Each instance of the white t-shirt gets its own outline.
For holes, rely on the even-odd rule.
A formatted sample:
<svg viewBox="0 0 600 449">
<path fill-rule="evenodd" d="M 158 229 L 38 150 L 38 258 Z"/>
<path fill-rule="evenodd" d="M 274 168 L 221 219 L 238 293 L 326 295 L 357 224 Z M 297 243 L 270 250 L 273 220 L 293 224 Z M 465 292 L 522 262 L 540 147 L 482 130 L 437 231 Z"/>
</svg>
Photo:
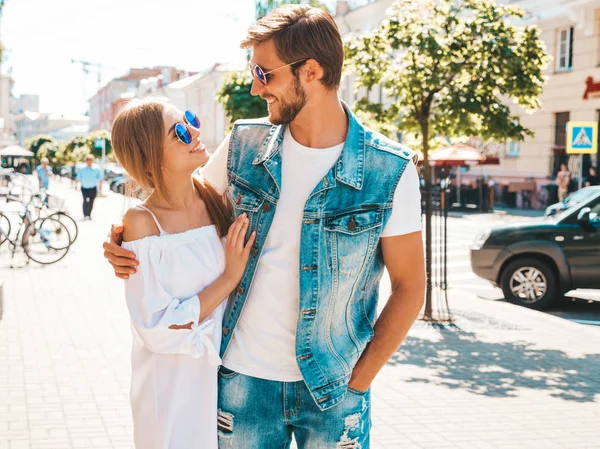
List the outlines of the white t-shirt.
<svg viewBox="0 0 600 449">
<path fill-rule="evenodd" d="M 296 332 L 299 309 L 299 252 L 303 210 L 309 195 L 340 157 L 344 144 L 325 149 L 314 149 L 303 146 L 296 142 L 287 127 L 282 144 L 282 182 L 280 196 L 269 232 L 244 306 L 223 361 L 225 367 L 245 375 L 269 380 L 291 382 L 303 380 L 296 361 Z M 381 237 L 396 236 L 421 230 L 421 212 L 419 178 L 414 163 L 410 162 L 399 182 L 394 197 L 392 214 Z M 204 178 L 221 194 L 227 190 L 227 154 L 229 146 L 228 136 L 215 152 L 203 171 Z"/>
</svg>

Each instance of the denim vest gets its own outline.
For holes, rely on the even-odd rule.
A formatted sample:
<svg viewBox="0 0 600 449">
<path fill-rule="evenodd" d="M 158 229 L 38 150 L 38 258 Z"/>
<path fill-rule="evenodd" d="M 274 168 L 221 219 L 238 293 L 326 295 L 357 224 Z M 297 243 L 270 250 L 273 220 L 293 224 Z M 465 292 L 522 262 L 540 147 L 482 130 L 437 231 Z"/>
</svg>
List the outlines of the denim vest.
<svg viewBox="0 0 600 449">
<path fill-rule="evenodd" d="M 373 326 L 376 317 L 379 283 L 384 268 L 379 238 L 391 214 L 394 192 L 407 163 L 415 156 L 414 152 L 364 127 L 344 104 L 349 121 L 349 129 L 341 156 L 324 178 L 318 183 L 305 204 L 300 243 L 300 291 L 296 343 L 296 359 L 305 382 L 317 404 L 324 411 L 343 400 L 352 370 L 374 333 Z M 257 231 L 256 241 L 247 267 L 240 284 L 230 297 L 224 317 L 221 355 L 225 353 L 244 305 L 277 206 L 281 183 L 281 147 L 286 126 L 273 126 L 265 119 L 237 121 L 231 135 L 228 160 L 228 185 L 227 194 L 236 216 L 246 211 L 250 219 L 250 232 Z"/>
</svg>

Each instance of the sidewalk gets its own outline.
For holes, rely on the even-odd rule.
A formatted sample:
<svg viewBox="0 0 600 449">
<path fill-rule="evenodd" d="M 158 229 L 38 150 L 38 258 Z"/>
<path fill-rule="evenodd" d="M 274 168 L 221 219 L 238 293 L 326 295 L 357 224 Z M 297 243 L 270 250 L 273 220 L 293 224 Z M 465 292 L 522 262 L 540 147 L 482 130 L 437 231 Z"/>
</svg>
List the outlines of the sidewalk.
<svg viewBox="0 0 600 449">
<path fill-rule="evenodd" d="M 600 448 L 600 328 L 587 327 L 501 302 L 488 301 L 457 291 L 451 293 L 450 303 L 458 320 L 451 326 L 433 326 L 417 321 L 405 343 L 373 383 L 373 448 Z M 7 269 L 5 246 L 0 253 L 0 279 L 4 279 L 4 312 L 0 325 L 0 449 L 132 448 L 132 433 L 128 394 L 130 370 L 130 332 L 122 285 L 103 258 L 101 244 L 112 222 L 117 221 L 126 206 L 124 198 L 111 193 L 95 202 L 94 220 L 80 222 L 80 236 L 70 254 L 57 264 L 46 267 L 34 265 L 18 269 Z M 65 182 L 51 188 L 66 197 L 74 216 L 81 218 L 80 195 Z M 381 286 L 382 299 L 390 293 L 387 280 Z"/>
</svg>

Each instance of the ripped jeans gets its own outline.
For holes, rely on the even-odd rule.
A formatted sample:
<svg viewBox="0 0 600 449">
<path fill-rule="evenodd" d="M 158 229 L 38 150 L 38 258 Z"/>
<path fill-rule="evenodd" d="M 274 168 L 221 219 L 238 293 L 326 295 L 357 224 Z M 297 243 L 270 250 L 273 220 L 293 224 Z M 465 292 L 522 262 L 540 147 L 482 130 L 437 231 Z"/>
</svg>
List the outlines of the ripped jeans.
<svg viewBox="0 0 600 449">
<path fill-rule="evenodd" d="M 219 404 L 218 423 L 219 449 L 285 449 L 290 447 L 293 433 L 298 449 L 369 449 L 371 421 L 370 410 L 370 391 L 363 393 L 349 389 L 343 401 L 328 410 L 322 411 L 318 408 L 303 381 L 297 382 L 281 382 L 260 379 L 243 375 L 222 367 L 219 370 Z"/>
</svg>

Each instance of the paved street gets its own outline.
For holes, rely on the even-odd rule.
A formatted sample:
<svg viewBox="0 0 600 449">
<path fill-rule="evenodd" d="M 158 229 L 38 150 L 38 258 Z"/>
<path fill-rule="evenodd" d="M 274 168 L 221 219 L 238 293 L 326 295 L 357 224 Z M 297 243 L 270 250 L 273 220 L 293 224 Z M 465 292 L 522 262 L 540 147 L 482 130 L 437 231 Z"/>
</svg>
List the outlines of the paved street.
<svg viewBox="0 0 600 449">
<path fill-rule="evenodd" d="M 477 231 L 505 217 L 496 214 L 449 219 L 450 304 L 458 320 L 446 326 L 417 322 L 407 340 L 373 384 L 373 448 L 457 448 L 468 449 L 501 448 L 599 448 L 600 442 L 600 327 L 571 321 L 577 316 L 600 316 L 596 303 L 579 300 L 574 311 L 565 306 L 549 314 L 528 310 L 499 300 L 498 292 L 470 272 L 467 249 Z M 102 257 L 101 243 L 111 223 L 118 220 L 128 203 L 120 196 L 112 194 L 97 200 L 92 221 L 80 222 L 80 236 L 70 254 L 56 265 L 9 269 L 5 246 L 0 259 L 0 277 L 4 282 L 4 305 L 0 328 L 0 449 L 132 448 L 132 432 L 128 395 L 130 368 L 130 332 L 122 285 Z M 65 196 L 74 215 L 80 219 L 79 192 L 71 190 L 66 182 L 53 189 Z M 381 289 L 383 299 L 389 293 L 389 284 L 383 281 Z"/>
</svg>

